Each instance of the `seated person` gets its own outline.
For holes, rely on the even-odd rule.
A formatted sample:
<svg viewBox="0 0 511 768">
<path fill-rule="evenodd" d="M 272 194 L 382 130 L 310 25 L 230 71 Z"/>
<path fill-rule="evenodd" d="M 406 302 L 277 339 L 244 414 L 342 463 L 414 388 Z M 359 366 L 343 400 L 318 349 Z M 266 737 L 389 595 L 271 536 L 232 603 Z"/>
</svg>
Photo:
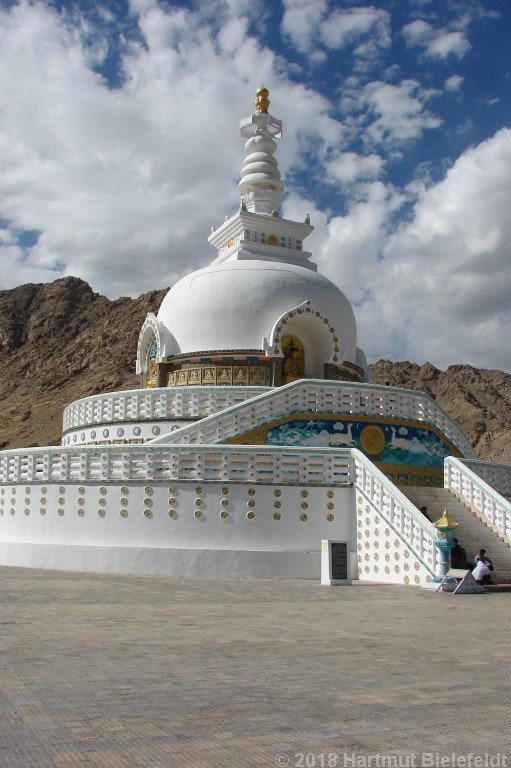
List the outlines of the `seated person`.
<svg viewBox="0 0 511 768">
<path fill-rule="evenodd" d="M 475 563 L 482 562 L 488 567 L 491 572 L 493 569 L 493 562 L 487 555 L 485 549 L 481 548 L 478 553 L 475 557 Z"/>
<path fill-rule="evenodd" d="M 482 586 L 493 583 L 491 577 L 491 573 L 489 567 L 481 560 L 477 561 L 472 574 L 477 583 Z"/>
<path fill-rule="evenodd" d="M 457 538 L 453 538 L 454 546 L 451 550 L 451 567 L 461 569 L 471 569 L 474 567 L 473 564 L 469 563 L 467 558 L 466 551 L 459 543 Z"/>
</svg>

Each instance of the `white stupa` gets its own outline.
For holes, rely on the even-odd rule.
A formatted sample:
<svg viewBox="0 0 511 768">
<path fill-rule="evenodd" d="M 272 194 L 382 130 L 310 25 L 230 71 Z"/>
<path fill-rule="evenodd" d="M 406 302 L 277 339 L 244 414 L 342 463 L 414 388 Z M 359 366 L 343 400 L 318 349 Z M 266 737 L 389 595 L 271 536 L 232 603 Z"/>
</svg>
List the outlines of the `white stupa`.
<svg viewBox="0 0 511 768">
<path fill-rule="evenodd" d="M 303 244 L 313 229 L 307 215 L 301 223 L 281 218 L 279 208 L 284 188 L 274 154 L 282 125 L 268 113 L 268 90 L 258 90 L 255 113 L 240 123 L 247 150 L 240 177 L 241 207 L 208 238 L 218 253 L 210 265 L 183 278 L 169 290 L 157 315 L 148 314 L 139 336 L 137 368 L 142 378 L 140 389 L 91 395 L 66 406 L 61 446 L 0 451 L 0 564 L 43 568 L 210 577 L 306 578 L 345 583 L 358 579 L 429 587 L 447 574 L 455 518 L 462 523 L 457 534 L 468 552 L 477 544 L 497 554 L 500 573 L 511 572 L 510 530 L 511 504 L 500 495 L 511 488 L 510 469 L 477 460 L 465 435 L 436 402 L 423 393 L 368 383 L 365 358 L 357 346 L 355 316 L 348 300 L 338 288 L 319 274 Z M 426 504 L 436 527 L 419 511 Z"/>
<path fill-rule="evenodd" d="M 241 198 L 240 209 L 210 234 L 209 241 L 217 250 L 216 257 L 209 266 L 187 275 L 169 290 L 156 317 L 150 313 L 141 332 L 138 353 L 138 371 L 143 374 L 145 386 L 230 385 L 279 385 L 303 377 L 322 379 L 364 381 L 368 375 L 364 355 L 356 346 L 356 323 L 351 305 L 340 289 L 319 273 L 303 243 L 313 230 L 308 216 L 301 222 L 283 219 L 279 212 L 284 186 L 275 156 L 276 138 L 282 135 L 282 123 L 268 113 L 268 91 L 263 87 L 257 91 L 254 114 L 240 122 L 241 134 L 247 140 L 239 187 Z"/>
</svg>

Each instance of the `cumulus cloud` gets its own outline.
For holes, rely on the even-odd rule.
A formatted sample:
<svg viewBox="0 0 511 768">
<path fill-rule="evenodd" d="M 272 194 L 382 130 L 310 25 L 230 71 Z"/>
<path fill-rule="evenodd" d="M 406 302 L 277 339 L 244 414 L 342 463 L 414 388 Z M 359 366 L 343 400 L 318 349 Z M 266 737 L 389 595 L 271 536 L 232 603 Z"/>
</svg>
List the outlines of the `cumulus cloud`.
<svg viewBox="0 0 511 768">
<path fill-rule="evenodd" d="M 339 50 L 348 45 L 354 46 L 354 52 L 358 67 L 365 69 L 370 68 L 378 59 L 380 53 L 391 46 L 390 14 L 385 10 L 369 6 L 330 10 L 326 0 L 284 0 L 284 12 L 282 20 L 282 32 L 299 51 L 308 54 L 314 58 L 318 58 L 318 44 L 329 50 Z M 320 52 L 320 59 L 324 58 L 325 54 Z"/>
<path fill-rule="evenodd" d="M 321 266 L 328 275 L 356 299 L 360 341 L 370 357 L 391 355 L 419 361 L 433 360 L 441 367 L 460 361 L 511 370 L 511 350 L 507 341 L 511 336 L 510 274 L 511 224 L 508 211 L 511 188 L 511 129 L 502 129 L 495 136 L 464 152 L 439 183 L 426 188 L 409 189 L 414 201 L 409 221 L 395 228 L 392 224 L 392 214 L 405 200 L 380 182 L 369 184 L 366 200 L 353 200 L 346 216 L 333 218 L 324 224 L 318 250 Z"/>
<path fill-rule="evenodd" d="M 364 156 L 351 152 L 344 152 L 331 159 L 326 163 L 327 179 L 330 183 L 340 182 L 342 184 L 352 183 L 361 180 L 374 179 L 379 177 L 383 168 L 384 162 L 382 157 L 374 153 Z"/>
<path fill-rule="evenodd" d="M 452 92 L 459 91 L 464 81 L 463 77 L 459 75 L 453 75 L 445 80 L 444 86 L 446 90 Z"/>
<path fill-rule="evenodd" d="M 290 83 L 277 56 L 246 32 L 250 20 L 238 17 L 239 1 L 216 6 L 217 26 L 202 23 L 208 8 L 202 3 L 199 13 L 138 0 L 131 7 L 137 14 L 138 36 L 126 41 L 121 54 L 122 84 L 113 90 L 93 65 L 80 22 L 41 4 L 22 3 L 0 12 L 1 53 L 0 80 L 4 103 L 0 141 L 0 197 L 3 216 L 15 240 L 3 257 L 10 260 L 10 269 L 2 271 L 1 287 L 10 287 L 25 279 L 50 280 L 68 273 L 80 276 L 108 295 L 129 294 L 173 282 L 180 275 L 215 258 L 206 240 L 210 225 L 217 225 L 239 202 L 236 177 L 244 152 L 237 125 L 243 103 L 249 115 L 255 90 L 262 80 L 272 84 L 272 96 L 279 105 L 279 117 L 285 118 L 292 107 L 293 120 L 288 120 L 285 145 L 278 158 L 284 171 L 291 165 L 298 169 L 307 159 L 325 154 L 340 141 L 341 125 L 329 116 L 327 99 L 302 85 Z M 25 229 L 40 233 L 35 244 L 27 250 L 16 247 L 15 233 Z M 102 46 L 99 34 L 90 38 L 95 51 Z"/>
<path fill-rule="evenodd" d="M 427 22 L 421 19 L 417 19 L 403 27 L 403 35 L 408 46 L 422 48 L 425 55 L 431 58 L 446 59 L 450 56 L 460 59 L 470 50 L 471 46 L 466 34 L 466 30 L 451 30 L 444 28 L 435 29 Z"/>
</svg>

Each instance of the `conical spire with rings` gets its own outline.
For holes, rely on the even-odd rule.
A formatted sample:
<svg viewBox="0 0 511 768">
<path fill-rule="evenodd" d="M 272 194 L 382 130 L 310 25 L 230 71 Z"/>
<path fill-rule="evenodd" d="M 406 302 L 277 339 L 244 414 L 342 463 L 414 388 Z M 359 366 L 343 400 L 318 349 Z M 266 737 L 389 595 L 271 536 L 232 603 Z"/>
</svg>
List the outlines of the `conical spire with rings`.
<svg viewBox="0 0 511 768">
<path fill-rule="evenodd" d="M 241 179 L 238 186 L 242 198 L 242 202 L 248 211 L 270 215 L 278 210 L 284 188 L 277 162 L 273 156 L 278 146 L 274 139 L 282 136 L 282 122 L 268 114 L 269 98 L 269 91 L 262 85 L 257 91 L 255 103 L 255 112 L 249 117 L 241 121 L 240 126 L 241 136 L 247 138 L 245 146 L 246 154 L 241 171 Z"/>
</svg>

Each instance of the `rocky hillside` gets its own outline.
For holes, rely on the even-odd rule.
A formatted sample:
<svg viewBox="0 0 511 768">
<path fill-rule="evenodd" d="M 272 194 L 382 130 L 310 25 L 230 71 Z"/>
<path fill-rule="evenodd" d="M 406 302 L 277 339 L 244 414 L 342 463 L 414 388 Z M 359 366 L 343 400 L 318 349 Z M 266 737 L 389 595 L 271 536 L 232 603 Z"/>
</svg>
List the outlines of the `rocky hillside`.
<svg viewBox="0 0 511 768">
<path fill-rule="evenodd" d="M 124 298 L 112 301 L 96 293 L 82 280 L 70 277 L 45 285 L 26 285 L 0 293 L 0 394 L 2 413 L 0 424 L 0 447 L 9 447 L 54 444 L 59 443 L 62 411 L 66 404 L 86 395 L 138 386 L 135 370 L 136 345 L 140 327 L 148 311 L 157 311 L 166 290 L 147 293 L 136 299 Z M 465 365 L 451 366 L 444 372 L 427 363 L 421 366 L 406 362 L 395 363 L 381 360 L 371 366 L 372 382 L 427 391 L 460 424 L 482 458 L 511 462 L 511 376 L 500 371 L 476 369 Z"/>
</svg>

